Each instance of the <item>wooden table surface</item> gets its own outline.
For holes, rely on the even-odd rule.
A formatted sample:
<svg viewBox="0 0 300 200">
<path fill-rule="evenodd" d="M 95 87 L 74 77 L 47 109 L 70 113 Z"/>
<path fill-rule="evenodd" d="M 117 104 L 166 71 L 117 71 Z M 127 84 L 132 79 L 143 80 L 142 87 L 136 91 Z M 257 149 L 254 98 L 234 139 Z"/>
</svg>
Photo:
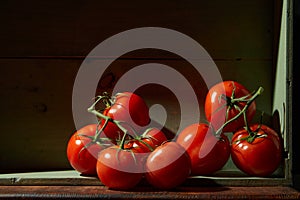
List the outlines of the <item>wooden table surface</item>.
<svg viewBox="0 0 300 200">
<path fill-rule="evenodd" d="M 145 183 L 141 183 L 135 188 L 129 191 L 123 191 L 111 190 L 106 187 L 95 177 L 86 177 L 82 176 L 77 172 L 73 170 L 65 171 L 36 172 L 26 173 L 16 173 L 0 174 L 0 199 L 300 199 L 300 192 L 286 185 L 278 186 L 283 182 L 274 178 L 272 179 L 259 179 L 243 177 L 239 178 L 235 177 L 218 180 L 211 177 L 196 179 L 192 179 L 188 181 L 180 187 L 167 191 L 158 190 Z M 227 186 L 221 184 L 227 182 Z M 249 186 L 254 182 L 256 186 L 255 185 Z M 269 181 L 269 185 L 265 185 Z M 257 184 L 262 182 L 262 185 Z M 244 184 L 243 186 L 237 184 Z"/>
<path fill-rule="evenodd" d="M 300 199 L 300 193 L 294 189 L 289 187 L 179 187 L 170 191 L 162 191 L 147 187 L 138 187 L 130 191 L 120 191 L 110 190 L 103 186 L 0 186 L 0 199 L 54 199 Z"/>
</svg>

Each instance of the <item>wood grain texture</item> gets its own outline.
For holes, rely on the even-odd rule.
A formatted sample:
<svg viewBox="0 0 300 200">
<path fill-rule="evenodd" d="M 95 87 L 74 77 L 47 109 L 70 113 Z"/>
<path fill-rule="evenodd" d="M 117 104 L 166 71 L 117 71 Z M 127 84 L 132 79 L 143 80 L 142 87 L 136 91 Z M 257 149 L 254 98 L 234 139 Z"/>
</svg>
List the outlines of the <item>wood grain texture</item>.
<svg viewBox="0 0 300 200">
<path fill-rule="evenodd" d="M 16 173 L 0 174 L 0 186 L 33 186 L 31 185 L 40 186 L 57 186 L 61 185 L 68 186 L 103 186 L 103 183 L 95 176 L 85 176 L 81 174 L 74 170 L 66 170 L 62 171 L 54 171 L 38 172 Z M 192 176 L 188 177 L 182 185 L 184 187 L 215 187 L 224 186 L 228 187 L 237 186 L 254 186 L 258 187 L 263 186 L 291 186 L 290 181 L 283 177 L 279 177 L 275 175 L 268 177 L 251 177 L 236 170 L 228 171 L 221 171 L 211 176 Z M 146 179 L 142 179 L 138 186 L 151 187 Z"/>
<path fill-rule="evenodd" d="M 5 186 L 0 188 L 0 198 L 7 199 L 60 199 L 134 199 L 206 199 L 291 199 L 295 200 L 300 198 L 300 193 L 297 191 L 289 187 L 215 187 L 179 187 L 170 191 L 161 191 L 146 187 L 141 187 L 131 191 L 119 191 L 109 190 L 103 186 L 26 186 Z"/>
</svg>

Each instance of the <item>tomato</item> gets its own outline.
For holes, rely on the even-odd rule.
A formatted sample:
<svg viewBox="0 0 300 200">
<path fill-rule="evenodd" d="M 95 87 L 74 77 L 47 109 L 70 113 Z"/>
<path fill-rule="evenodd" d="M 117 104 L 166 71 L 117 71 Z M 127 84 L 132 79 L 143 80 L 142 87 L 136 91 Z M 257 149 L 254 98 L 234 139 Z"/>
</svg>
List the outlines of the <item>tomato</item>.
<svg viewBox="0 0 300 200">
<path fill-rule="evenodd" d="M 228 139 L 223 133 L 219 137 L 214 135 L 214 131 L 209 125 L 202 123 L 198 124 L 193 124 L 187 127 L 180 132 L 176 140 L 177 143 L 184 147 L 190 157 L 191 161 L 192 169 L 192 175 L 209 175 L 221 169 L 225 165 L 228 160 L 230 156 L 230 144 Z"/>
<path fill-rule="evenodd" d="M 207 119 L 212 125 L 216 130 L 220 128 L 224 123 L 224 122 L 229 120 L 236 116 L 241 110 L 245 107 L 246 103 L 245 99 L 248 100 L 251 94 L 244 86 L 237 82 L 233 81 L 225 81 L 217 84 L 210 88 L 206 97 L 205 102 L 205 114 Z M 242 114 L 239 118 L 233 121 L 223 128 L 223 132 L 233 132 L 245 125 L 244 119 Z M 256 110 L 256 105 L 254 100 L 248 108 L 246 113 L 247 119 L 250 122 L 253 118 L 255 114 Z M 237 99 L 245 97 L 243 101 Z"/>
<path fill-rule="evenodd" d="M 91 143 L 92 141 L 93 140 L 89 137 L 94 137 L 96 132 L 97 126 L 97 124 L 90 124 L 80 129 L 74 133 L 71 137 L 68 142 L 67 149 L 67 157 L 71 166 L 76 170 L 84 175 L 96 175 L 96 167 L 97 157 L 99 152 L 104 149 L 104 146 L 100 145 L 96 143 Z"/>
<path fill-rule="evenodd" d="M 133 128 L 136 132 L 140 132 L 142 129 L 144 127 L 150 123 L 149 109 L 144 100 L 139 96 L 133 93 L 127 92 L 122 92 L 124 93 L 119 93 L 114 97 L 113 104 L 107 108 L 103 111 L 103 114 L 109 117 L 114 120 L 117 120 L 123 122 L 121 125 L 122 125 L 130 132 Z"/>
<path fill-rule="evenodd" d="M 106 149 L 100 152 L 98 158 L 96 166 L 97 172 L 98 177 L 102 183 L 111 189 L 116 189 L 125 190 L 130 189 L 134 187 L 139 183 L 142 178 L 143 174 L 143 163 L 139 160 L 139 156 L 135 155 L 137 154 L 131 150 L 122 149 L 118 146 L 114 146 Z"/>
<path fill-rule="evenodd" d="M 231 156 L 234 163 L 239 169 L 249 175 L 254 176 L 260 176 L 262 177 L 271 175 L 279 166 L 282 160 L 282 153 L 283 149 L 282 140 L 276 132 L 272 129 L 266 125 L 262 125 L 254 124 L 248 128 L 253 132 L 250 134 L 244 129 L 240 130 L 233 134 L 231 149 Z M 254 133 L 258 134 L 256 136 L 250 135 Z"/>
<path fill-rule="evenodd" d="M 148 157 L 146 161 L 146 172 L 145 176 L 147 181 L 152 185 L 157 188 L 164 189 L 170 189 L 180 185 L 185 181 L 190 174 L 191 170 L 191 165 L 189 156 L 186 153 L 183 147 L 178 144 L 174 142 L 166 142 L 160 146 L 155 149 Z"/>
</svg>

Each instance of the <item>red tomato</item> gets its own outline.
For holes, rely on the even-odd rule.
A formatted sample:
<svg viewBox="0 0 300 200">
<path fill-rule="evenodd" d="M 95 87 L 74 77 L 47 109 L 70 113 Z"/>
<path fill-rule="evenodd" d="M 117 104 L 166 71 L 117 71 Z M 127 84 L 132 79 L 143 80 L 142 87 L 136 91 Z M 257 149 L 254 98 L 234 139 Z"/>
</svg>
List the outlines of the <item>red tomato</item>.
<svg viewBox="0 0 300 200">
<path fill-rule="evenodd" d="M 212 126 L 217 130 L 227 121 L 231 119 L 235 116 L 245 107 L 246 103 L 245 101 L 239 101 L 236 99 L 240 98 L 245 97 L 251 94 L 244 86 L 237 82 L 233 81 L 225 81 L 215 85 L 211 88 L 210 88 L 205 101 L 205 113 L 207 120 L 211 122 Z M 233 132 L 237 130 L 245 125 L 242 114 L 237 120 L 235 120 L 224 127 L 223 132 Z M 256 111 L 256 105 L 253 101 L 247 110 L 246 115 L 249 122 L 253 119 Z M 228 110 L 227 119 L 226 121 L 226 113 Z"/>
<path fill-rule="evenodd" d="M 178 144 L 174 142 L 166 142 L 160 146 L 155 149 L 148 157 L 146 163 L 146 180 L 152 185 L 157 188 L 164 189 L 170 189 L 175 187 L 183 183 L 187 178 L 190 174 L 191 170 L 191 165 L 189 156 L 186 153 L 183 147 Z"/>
<path fill-rule="evenodd" d="M 231 149 L 231 156 L 234 163 L 240 170 L 252 176 L 262 176 L 262 177 L 271 175 L 279 166 L 282 160 L 282 154 L 283 148 L 282 141 L 278 134 L 274 130 L 267 126 L 262 124 L 260 128 L 258 124 L 255 124 L 249 127 L 252 132 L 257 132 L 257 136 L 253 138 L 249 137 L 249 133 L 244 129 L 239 130 L 233 135 Z"/>
<path fill-rule="evenodd" d="M 149 109 L 144 100 L 139 96 L 133 93 L 127 92 L 122 92 L 124 93 L 120 93 L 115 96 L 114 103 L 109 107 L 104 110 L 103 114 L 115 120 L 121 121 L 123 126 L 130 132 L 132 127 L 136 132 L 140 132 L 141 129 L 150 123 Z"/>
<path fill-rule="evenodd" d="M 185 148 L 191 160 L 192 170 L 192 175 L 207 175 L 212 174 L 221 169 L 225 165 L 228 160 L 230 156 L 230 144 L 228 139 L 225 135 L 221 134 L 220 137 L 216 137 L 211 127 L 203 123 L 198 124 L 193 124 L 185 128 L 177 137 L 176 142 Z"/>
<path fill-rule="evenodd" d="M 96 167 L 98 176 L 101 182 L 109 188 L 112 189 L 118 189 L 123 190 L 130 189 L 134 187 L 139 183 L 142 178 L 143 174 L 143 163 L 139 160 L 139 156 L 137 156 L 134 151 L 121 149 L 119 146 L 115 146 L 106 149 L 100 152 L 98 158 Z"/>
<path fill-rule="evenodd" d="M 92 124 L 84 127 L 75 132 L 71 137 L 68 142 L 67 149 L 67 157 L 71 166 L 76 170 L 84 175 L 96 175 L 96 165 L 98 153 L 105 147 L 95 143 L 91 143 L 92 139 L 88 137 L 94 137 L 96 132 L 97 126 L 97 124 Z"/>
</svg>

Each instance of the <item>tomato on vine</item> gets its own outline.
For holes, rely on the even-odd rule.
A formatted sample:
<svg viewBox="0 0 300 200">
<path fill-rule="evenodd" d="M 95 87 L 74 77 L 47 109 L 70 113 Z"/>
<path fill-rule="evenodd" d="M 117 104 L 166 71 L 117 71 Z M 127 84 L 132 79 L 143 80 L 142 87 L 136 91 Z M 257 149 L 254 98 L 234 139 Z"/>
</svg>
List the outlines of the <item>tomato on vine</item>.
<svg viewBox="0 0 300 200">
<path fill-rule="evenodd" d="M 254 176 L 259 176 L 263 177 L 271 175 L 279 166 L 282 160 L 283 146 L 281 137 L 272 129 L 268 126 L 263 124 L 255 124 L 245 129 L 242 129 L 234 133 L 232 140 L 231 151 L 231 156 L 234 163 L 239 169 L 249 175 Z"/>
<path fill-rule="evenodd" d="M 108 125 L 116 131 L 109 131 L 103 130 L 104 134 L 109 138 L 116 144 L 120 141 L 123 136 L 125 132 L 129 133 L 134 136 L 141 132 L 144 128 L 144 127 L 150 123 L 149 109 L 147 105 L 143 99 L 139 96 L 133 93 L 129 92 L 125 92 L 119 93 L 112 97 L 111 97 L 105 92 L 102 96 L 98 96 L 94 104 L 90 107 L 88 109 L 89 112 L 97 116 L 97 117 L 100 122 L 104 127 Z M 105 106 L 104 110 L 96 110 L 97 103 L 103 103 Z"/>
<path fill-rule="evenodd" d="M 123 92 L 121 93 L 117 93 L 116 95 L 111 98 L 110 103 L 107 103 L 106 107 L 103 112 L 104 115 L 110 117 L 111 119 L 123 122 L 127 122 L 125 123 L 125 127 L 127 123 L 130 126 L 126 129 L 130 130 L 132 128 L 136 131 L 138 132 L 144 128 L 142 127 L 144 127 L 150 123 L 149 109 L 147 105 L 143 99 L 141 97 L 134 93 L 128 92 Z"/>
<path fill-rule="evenodd" d="M 233 118 L 240 113 L 247 103 L 252 96 L 252 94 L 241 84 L 235 81 L 224 81 L 217 84 L 210 88 L 206 97 L 205 102 L 205 114 L 207 119 L 212 125 L 215 129 L 219 129 L 223 124 Z M 242 116 L 228 124 L 225 128 L 224 126 L 223 132 L 233 132 L 245 125 L 244 121 Z M 246 112 L 249 123 L 253 118 L 256 112 L 256 105 L 254 100 L 249 107 Z"/>
</svg>

